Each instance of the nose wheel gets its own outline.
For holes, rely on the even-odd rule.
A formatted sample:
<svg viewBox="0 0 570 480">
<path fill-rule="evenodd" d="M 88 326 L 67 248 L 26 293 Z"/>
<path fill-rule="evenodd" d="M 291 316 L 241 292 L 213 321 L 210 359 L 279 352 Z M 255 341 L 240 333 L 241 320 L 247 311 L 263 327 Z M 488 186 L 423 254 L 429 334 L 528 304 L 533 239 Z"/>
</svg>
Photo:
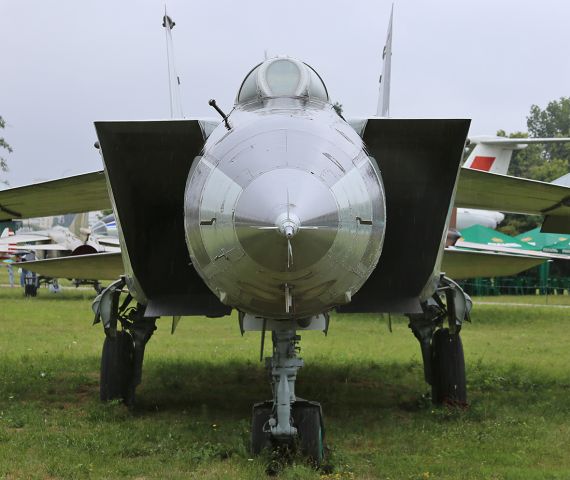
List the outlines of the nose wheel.
<svg viewBox="0 0 570 480">
<path fill-rule="evenodd" d="M 293 407 L 293 419 L 298 431 L 298 445 L 302 455 L 307 457 L 313 463 L 317 466 L 321 465 L 324 457 L 324 427 L 321 407 L 319 403 L 306 401 L 297 401 Z"/>
<path fill-rule="evenodd" d="M 293 425 L 297 431 L 296 435 L 288 439 L 277 439 L 271 435 L 270 426 L 273 410 L 273 401 L 259 403 L 254 405 L 252 415 L 251 438 L 251 446 L 252 454 L 259 455 L 265 450 L 270 450 L 280 446 L 286 446 L 297 451 L 316 466 L 320 466 L 324 458 L 324 425 L 321 407 L 319 403 L 299 399 L 291 406 Z"/>
<path fill-rule="evenodd" d="M 295 383 L 298 371 L 303 365 L 303 360 L 297 356 L 300 349 L 298 344 L 301 338 L 295 330 L 282 328 L 291 326 L 289 321 L 283 321 L 279 328 L 272 331 L 273 348 L 272 357 L 266 358 L 266 366 L 270 374 L 274 399 L 253 405 L 251 432 L 251 450 L 254 455 L 260 454 L 264 450 L 274 449 L 279 447 L 283 447 L 290 451 L 298 452 L 309 459 L 313 465 L 320 466 L 324 458 L 324 425 L 321 405 L 317 402 L 310 401 L 299 398 L 295 395 Z M 309 321 L 307 329 L 314 329 Z"/>
</svg>

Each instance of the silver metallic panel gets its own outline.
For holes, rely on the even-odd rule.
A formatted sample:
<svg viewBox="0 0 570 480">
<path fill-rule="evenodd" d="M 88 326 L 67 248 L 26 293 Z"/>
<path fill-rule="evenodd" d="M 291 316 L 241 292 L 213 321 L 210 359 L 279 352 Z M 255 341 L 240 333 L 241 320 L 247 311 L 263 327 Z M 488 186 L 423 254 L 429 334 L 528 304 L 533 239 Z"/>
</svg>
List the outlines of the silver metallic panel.
<svg viewBox="0 0 570 480">
<path fill-rule="evenodd" d="M 225 303 L 248 313 L 276 319 L 309 317 L 349 301 L 367 279 L 378 261 L 382 246 L 385 223 L 384 191 L 377 167 L 364 151 L 361 138 L 334 111 L 328 103 L 290 98 L 282 98 L 237 107 L 231 116 L 232 132 L 219 128 L 214 131 L 205 145 L 203 157 L 190 174 L 186 189 L 185 220 L 187 242 L 193 265 L 210 288 Z"/>
</svg>

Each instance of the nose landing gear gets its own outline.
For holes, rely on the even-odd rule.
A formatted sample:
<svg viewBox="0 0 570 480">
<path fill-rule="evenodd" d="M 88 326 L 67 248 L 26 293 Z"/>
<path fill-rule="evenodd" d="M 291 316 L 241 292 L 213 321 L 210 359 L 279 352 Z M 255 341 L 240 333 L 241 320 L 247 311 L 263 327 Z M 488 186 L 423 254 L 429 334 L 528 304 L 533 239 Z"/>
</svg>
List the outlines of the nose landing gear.
<svg viewBox="0 0 570 480">
<path fill-rule="evenodd" d="M 252 415 L 251 446 L 253 454 L 259 454 L 265 449 L 276 447 L 283 447 L 297 451 L 308 458 L 316 467 L 322 463 L 324 456 L 324 426 L 322 409 L 319 403 L 302 399 L 295 395 L 295 383 L 298 371 L 303 365 L 303 360 L 298 357 L 300 336 L 295 333 L 297 329 L 326 331 L 327 319 L 322 315 L 302 321 L 302 327 L 297 320 L 265 320 L 245 314 L 241 320 L 243 331 L 268 329 L 272 331 L 273 350 L 271 357 L 266 358 L 266 366 L 270 375 L 273 394 L 272 400 L 253 405 Z"/>
</svg>

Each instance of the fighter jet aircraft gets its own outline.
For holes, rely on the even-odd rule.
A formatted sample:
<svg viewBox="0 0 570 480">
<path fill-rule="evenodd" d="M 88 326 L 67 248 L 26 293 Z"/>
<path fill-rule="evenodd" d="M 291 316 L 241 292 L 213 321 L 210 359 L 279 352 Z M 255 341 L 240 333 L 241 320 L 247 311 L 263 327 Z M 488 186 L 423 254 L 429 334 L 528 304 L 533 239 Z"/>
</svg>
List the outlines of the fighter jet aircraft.
<svg viewBox="0 0 570 480">
<path fill-rule="evenodd" d="M 118 240 L 113 229 L 114 218 L 106 218 L 107 222 L 101 220 L 95 224 L 93 228 L 89 228 L 88 213 L 81 213 L 76 215 L 69 227 L 59 225 L 43 230 L 34 230 L 15 233 L 10 230 L 10 235 L 0 235 L 0 258 L 11 258 L 17 255 L 25 263 L 30 258 L 34 260 L 39 257 L 43 259 L 92 254 L 103 252 L 120 252 Z M 93 285 L 96 291 L 101 291 L 100 278 L 94 277 L 85 278 L 84 272 L 77 271 L 73 277 L 51 275 L 41 276 L 29 284 L 30 295 L 35 296 L 38 288 L 41 284 L 46 284 L 55 292 L 59 290 L 58 278 L 72 278 L 75 285 Z"/>
<path fill-rule="evenodd" d="M 201 119 L 153 121 L 95 122 L 105 170 L 0 193 L 0 219 L 114 207 L 122 253 L 40 261 L 28 266 L 38 271 L 80 268 L 124 274 L 99 296 L 93 308 L 105 331 L 101 371 L 101 398 L 133 402 L 135 387 L 140 383 L 144 350 L 159 316 L 224 316 L 237 309 L 241 331 L 271 332 L 272 348 L 266 363 L 272 379 L 273 399 L 253 406 L 252 445 L 254 453 L 274 444 L 298 442 L 303 452 L 318 462 L 322 460 L 324 427 L 320 404 L 298 397 L 294 382 L 303 363 L 298 354 L 301 330 L 329 330 L 330 312 L 405 313 L 422 349 L 426 379 L 432 388 L 434 402 L 466 403 L 464 359 L 459 331 L 472 303 L 451 277 L 490 275 L 499 268 L 515 270 L 544 261 L 533 257 L 444 249 L 453 206 L 545 214 L 545 230 L 570 231 L 570 188 L 459 167 L 470 123 L 464 119 L 343 119 L 333 110 L 325 84 L 314 68 L 292 57 L 276 57 L 258 64 L 246 75 L 229 116 L 211 101 L 223 118 L 217 125 Z M 158 237 L 148 234 L 152 228 L 166 233 Z"/>
<path fill-rule="evenodd" d="M 32 251 L 37 254 L 41 252 L 44 258 L 52 258 L 61 256 L 91 254 L 99 252 L 117 251 L 116 244 L 115 237 L 104 235 L 100 223 L 97 227 L 101 233 L 94 235 L 88 224 L 88 213 L 77 214 L 68 228 L 58 225 L 45 230 L 37 230 L 14 233 L 12 235 L 0 238 L 0 253 L 15 253 L 19 251 Z"/>
</svg>

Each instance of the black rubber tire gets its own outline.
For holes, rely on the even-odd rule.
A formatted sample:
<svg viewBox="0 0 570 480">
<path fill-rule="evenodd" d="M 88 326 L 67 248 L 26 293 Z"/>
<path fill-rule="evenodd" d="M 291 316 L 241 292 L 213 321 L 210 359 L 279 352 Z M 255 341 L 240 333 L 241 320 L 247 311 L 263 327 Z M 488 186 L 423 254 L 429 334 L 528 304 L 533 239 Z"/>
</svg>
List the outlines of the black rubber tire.
<svg viewBox="0 0 570 480">
<path fill-rule="evenodd" d="M 133 372 L 133 362 L 134 344 L 131 336 L 128 332 L 124 331 L 118 331 L 116 337 L 106 336 L 103 346 L 101 362 L 100 381 L 100 397 L 101 401 L 107 401 L 119 399 L 123 401 L 126 405 L 134 404 Z"/>
<path fill-rule="evenodd" d="M 306 456 L 316 467 L 321 466 L 324 456 L 324 432 L 320 405 L 301 403 L 303 404 L 295 404 L 292 411 L 294 425 L 297 429 L 298 437 L 298 442 L 302 455 Z"/>
<path fill-rule="evenodd" d="M 464 355 L 461 339 L 458 333 L 452 335 L 447 328 L 437 330 L 434 334 L 432 341 L 433 364 L 432 402 L 437 405 L 449 405 L 467 407 L 466 379 Z"/>
<path fill-rule="evenodd" d="M 271 447 L 271 437 L 270 433 L 264 431 L 264 427 L 266 427 L 272 411 L 272 406 L 266 402 L 253 405 L 252 414 L 251 437 L 251 451 L 253 455 L 258 455 L 265 449 Z"/>
</svg>

